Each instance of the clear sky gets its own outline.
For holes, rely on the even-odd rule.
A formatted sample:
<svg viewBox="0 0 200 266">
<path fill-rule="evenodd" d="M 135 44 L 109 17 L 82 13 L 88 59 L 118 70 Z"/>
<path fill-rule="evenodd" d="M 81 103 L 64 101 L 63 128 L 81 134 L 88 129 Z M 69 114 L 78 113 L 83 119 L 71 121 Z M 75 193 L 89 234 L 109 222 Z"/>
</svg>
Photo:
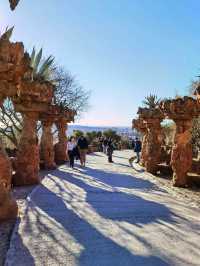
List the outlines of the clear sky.
<svg viewBox="0 0 200 266">
<path fill-rule="evenodd" d="M 8 0 L 0 0 L 0 9 L 1 31 L 7 26 L 15 25 L 14 40 L 23 41 L 28 51 L 35 45 L 38 49 L 42 46 L 47 55 L 52 54 L 56 57 L 56 61 L 75 74 L 82 85 L 92 91 L 91 100 L 91 108 L 78 123 L 86 125 L 103 125 L 130 126 L 132 119 L 135 115 L 138 107 L 146 95 L 150 93 L 155 93 L 160 97 L 174 96 L 177 92 L 181 94 L 187 93 L 190 82 L 200 71 L 200 21 L 199 17 L 200 5 L 200 0 L 77 0 L 21 0 L 15 12 L 9 11 Z"/>
</svg>

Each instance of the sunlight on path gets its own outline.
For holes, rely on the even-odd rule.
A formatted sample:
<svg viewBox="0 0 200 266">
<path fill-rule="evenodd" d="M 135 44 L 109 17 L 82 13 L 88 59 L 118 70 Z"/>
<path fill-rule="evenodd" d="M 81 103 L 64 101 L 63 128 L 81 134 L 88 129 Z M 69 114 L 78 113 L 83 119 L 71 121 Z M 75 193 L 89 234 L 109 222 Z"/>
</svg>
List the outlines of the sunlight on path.
<svg viewBox="0 0 200 266">
<path fill-rule="evenodd" d="M 64 165 L 46 177 L 41 184 L 30 196 L 23 216 L 16 226 L 13 236 L 10 249 L 8 253 L 6 265 L 74 265 L 103 266 L 150 265 L 154 266 L 177 265 L 199 265 L 200 256 L 199 252 L 200 248 L 200 231 L 199 210 L 191 207 L 181 202 L 153 183 L 146 174 L 137 169 L 130 169 L 127 159 L 131 152 L 115 152 L 114 164 L 108 164 L 105 156 L 99 153 L 88 157 L 88 164 L 86 168 L 73 170 Z"/>
</svg>

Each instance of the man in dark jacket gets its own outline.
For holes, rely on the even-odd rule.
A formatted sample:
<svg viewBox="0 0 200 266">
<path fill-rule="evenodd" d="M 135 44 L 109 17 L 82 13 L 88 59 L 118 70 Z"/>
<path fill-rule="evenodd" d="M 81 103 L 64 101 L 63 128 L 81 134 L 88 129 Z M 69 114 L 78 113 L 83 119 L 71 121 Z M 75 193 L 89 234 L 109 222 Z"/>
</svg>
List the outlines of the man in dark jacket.
<svg viewBox="0 0 200 266">
<path fill-rule="evenodd" d="M 85 166 L 86 160 L 86 156 L 88 149 L 88 142 L 86 138 L 82 135 L 83 136 L 79 137 L 77 144 L 79 150 L 80 156 L 80 158 L 81 166 Z"/>
<path fill-rule="evenodd" d="M 108 161 L 109 163 L 113 163 L 112 157 L 114 149 L 114 145 L 112 139 L 110 138 L 107 143 L 107 148 L 106 153 L 107 151 Z"/>
<path fill-rule="evenodd" d="M 135 153 L 136 153 L 136 157 L 134 156 L 129 159 L 129 163 L 131 167 L 133 162 L 137 157 L 137 159 L 136 163 L 138 163 L 140 162 L 140 158 L 141 146 L 142 146 L 141 142 L 137 137 L 136 139 L 132 141 L 132 147 Z"/>
<path fill-rule="evenodd" d="M 137 138 L 136 137 L 134 148 L 134 152 L 136 153 L 137 159 L 136 163 L 139 163 L 140 161 L 140 154 L 142 146 L 142 145 L 141 141 Z"/>
</svg>

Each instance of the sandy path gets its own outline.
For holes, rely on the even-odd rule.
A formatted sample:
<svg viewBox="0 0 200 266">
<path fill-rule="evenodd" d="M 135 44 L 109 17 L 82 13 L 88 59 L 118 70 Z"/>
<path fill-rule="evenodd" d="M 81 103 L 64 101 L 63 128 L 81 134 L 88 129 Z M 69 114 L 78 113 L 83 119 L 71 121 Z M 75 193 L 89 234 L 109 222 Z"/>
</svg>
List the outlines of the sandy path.
<svg viewBox="0 0 200 266">
<path fill-rule="evenodd" d="M 70 170 L 67 166 L 63 166 L 46 177 L 30 196 L 24 211 L 24 215 L 18 222 L 15 228 L 7 258 L 6 265 L 20 266 L 25 265 L 66 265 L 103 266 L 150 265 L 154 266 L 181 265 L 199 265 L 200 257 L 200 215 L 199 208 L 195 208 L 167 192 L 145 173 L 138 168 L 134 170 L 128 166 L 127 159 L 129 152 L 115 152 L 115 164 L 108 164 L 104 155 L 98 154 L 88 157 L 88 166 L 84 169 Z"/>
</svg>

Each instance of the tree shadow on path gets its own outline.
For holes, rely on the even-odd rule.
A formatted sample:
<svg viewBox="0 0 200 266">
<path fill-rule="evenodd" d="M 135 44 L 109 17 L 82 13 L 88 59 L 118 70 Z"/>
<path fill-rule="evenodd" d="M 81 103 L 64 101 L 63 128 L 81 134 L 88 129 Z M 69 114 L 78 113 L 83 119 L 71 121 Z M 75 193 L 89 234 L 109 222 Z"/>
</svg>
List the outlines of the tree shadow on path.
<svg viewBox="0 0 200 266">
<path fill-rule="evenodd" d="M 31 195 L 28 208 L 26 212 L 26 217 L 23 230 L 29 238 L 29 248 L 32 249 L 32 253 L 38 256 L 44 265 L 56 264 L 54 265 L 107 266 L 130 266 L 134 265 L 149 266 L 167 266 L 171 265 L 169 258 L 162 258 L 156 255 L 140 255 L 135 251 L 134 246 L 129 245 L 130 237 L 133 242 L 137 239 L 133 228 L 142 227 L 146 224 L 157 223 L 162 220 L 166 222 L 174 223 L 174 215 L 168 208 L 162 204 L 147 200 L 137 195 L 129 194 L 119 190 L 124 189 L 133 188 L 141 190 L 149 189 L 153 189 L 154 184 L 147 180 L 142 180 L 126 174 L 119 174 L 87 168 L 82 173 L 78 172 L 68 173 L 66 168 L 61 169 L 54 171 L 52 176 L 46 177 L 51 183 L 51 187 L 42 185 Z M 129 232 L 121 228 L 119 222 L 127 222 L 132 228 Z M 22 256 L 27 248 L 22 246 L 17 250 L 18 256 Z M 150 249 L 141 236 L 140 241 L 145 248 Z M 82 249 L 78 254 L 74 247 L 79 244 Z M 19 263 L 14 264 L 17 266 L 27 265 Z M 33 243 L 37 238 L 37 244 Z M 73 260 L 72 265 L 68 262 Z M 125 239 L 127 234 L 129 240 Z M 43 241 L 48 237 L 48 241 Z M 51 264 L 47 264 L 46 259 Z"/>
<path fill-rule="evenodd" d="M 150 255 L 144 256 L 135 254 L 126 248 L 126 244 L 123 245 L 118 243 L 117 239 L 113 240 L 105 233 L 101 233 L 101 224 L 95 226 L 88 220 L 80 216 L 79 212 L 76 212 L 76 207 L 73 206 L 73 202 L 74 198 L 73 191 L 69 192 L 68 193 L 70 200 L 64 199 L 45 187 L 42 187 L 41 192 L 45 194 L 49 194 L 48 202 L 41 201 L 37 195 L 34 196 L 32 200 L 34 204 L 47 214 L 51 219 L 53 218 L 57 222 L 63 226 L 64 230 L 70 234 L 83 248 L 81 254 L 75 258 L 76 262 L 75 265 L 86 266 L 130 266 L 134 265 L 149 266 L 169 266 L 170 264 L 166 261 L 158 256 Z M 91 190 L 91 187 L 73 177 L 67 177 L 65 172 L 65 177 L 63 177 L 63 173 L 59 171 L 55 175 L 59 177 L 61 175 L 63 179 L 81 188 L 87 190 Z M 107 219 L 115 220 L 117 219 L 106 214 L 101 212 L 95 200 L 90 196 L 90 192 L 88 192 L 86 202 L 90 204 L 99 214 L 104 216 Z M 69 244 L 62 239 L 60 240 L 56 240 L 56 245 L 63 250 L 60 254 L 69 254 Z M 38 221 L 36 222 L 40 223 L 40 234 L 50 234 L 48 224 L 45 224 Z M 59 265 L 67 265 L 65 255 L 58 259 Z M 117 193 L 118 194 L 116 200 L 126 200 L 130 201 L 130 198 Z M 55 261 L 57 256 L 50 254 L 52 251 L 51 244 L 48 249 L 49 254 Z M 64 193 L 62 185 L 57 183 L 55 186 L 60 187 L 60 194 Z M 151 222 L 157 218 L 162 218 L 160 217 L 154 217 L 147 221 Z M 126 217 L 118 217 L 117 220 L 126 220 Z M 27 229 L 30 233 L 31 224 L 29 224 Z M 108 193 L 103 190 L 99 190 L 100 193 Z M 55 239 L 58 236 L 51 236 Z M 66 206 L 66 201 L 70 208 Z M 107 231 L 111 230 L 108 226 Z M 138 200 L 144 201 L 138 197 Z M 42 215 L 38 213 L 38 217 Z M 63 264 L 61 263 L 60 259 L 62 260 Z M 169 215 L 168 219 L 170 219 Z"/>
<path fill-rule="evenodd" d="M 137 195 L 133 194 L 126 193 L 117 189 L 120 188 L 132 188 L 140 190 L 152 190 L 155 185 L 151 182 L 147 180 L 136 178 L 130 175 L 122 174 L 116 174 L 111 172 L 107 172 L 93 169 L 88 169 L 83 173 L 86 175 L 85 177 L 80 179 L 79 175 L 75 173 L 68 175 L 62 171 L 58 171 L 56 174 L 57 177 L 60 177 L 72 184 L 73 184 L 82 189 L 86 193 L 86 197 L 85 201 L 93 207 L 97 213 L 106 219 L 121 221 L 126 221 L 132 224 L 145 224 L 155 222 L 163 219 L 167 222 L 173 223 L 176 215 L 169 209 L 164 205 L 156 202 L 145 199 Z M 86 177 L 96 177 L 92 179 Z M 110 192 L 109 187 L 111 190 Z"/>
</svg>

